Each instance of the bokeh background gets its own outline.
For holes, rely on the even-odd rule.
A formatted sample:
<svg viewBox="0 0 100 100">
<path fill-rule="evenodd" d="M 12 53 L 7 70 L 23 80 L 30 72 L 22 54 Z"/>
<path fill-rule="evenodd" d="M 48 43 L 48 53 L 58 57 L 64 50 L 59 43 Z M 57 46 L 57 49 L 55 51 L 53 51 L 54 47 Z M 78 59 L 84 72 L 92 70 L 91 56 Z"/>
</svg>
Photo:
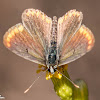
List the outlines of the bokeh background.
<svg viewBox="0 0 100 100">
<path fill-rule="evenodd" d="M 28 8 L 33 8 L 42 10 L 46 14 L 52 18 L 55 14 L 58 18 L 59 17 L 63 15 L 68 11 L 72 9 L 77 9 L 78 11 L 82 11 L 84 16 L 83 19 L 83 23 L 91 29 L 94 34 L 96 41 L 95 45 L 92 51 L 86 54 L 86 55 L 79 59 L 69 64 L 69 66 L 68 71 L 72 80 L 79 79 L 83 79 L 87 82 L 89 90 L 89 100 L 99 100 L 100 98 L 100 0 L 0 0 L 0 94 L 6 98 L 5 100 L 38 100 L 42 99 L 43 100 L 60 100 L 60 98 L 58 97 L 54 91 L 53 85 L 51 81 L 52 80 L 46 81 L 45 78 L 45 74 L 36 82 L 30 91 L 26 94 L 23 93 L 29 86 L 39 75 L 40 74 L 36 74 L 37 67 L 38 65 L 22 58 L 17 56 L 4 47 L 3 42 L 3 36 L 8 29 L 9 28 L 14 25 L 20 22 L 21 22 L 21 15 L 24 10 Z"/>
</svg>

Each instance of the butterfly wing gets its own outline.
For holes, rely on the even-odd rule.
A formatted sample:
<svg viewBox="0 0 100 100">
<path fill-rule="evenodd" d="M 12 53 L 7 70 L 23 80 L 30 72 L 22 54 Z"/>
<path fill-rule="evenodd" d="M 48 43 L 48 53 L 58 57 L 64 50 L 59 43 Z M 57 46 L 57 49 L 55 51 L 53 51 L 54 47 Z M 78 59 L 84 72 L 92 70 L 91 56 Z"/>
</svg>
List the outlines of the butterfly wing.
<svg viewBox="0 0 100 100">
<path fill-rule="evenodd" d="M 44 13 L 39 10 L 31 9 L 27 9 L 23 12 L 22 16 L 22 20 L 23 24 L 28 31 L 32 36 L 37 43 L 39 41 L 41 45 L 42 43 L 43 48 L 45 49 L 45 53 L 47 53 L 48 46 L 50 43 L 50 38 L 52 23 L 52 19 L 44 14 Z"/>
<path fill-rule="evenodd" d="M 64 22 L 62 24 L 64 24 L 64 23 L 66 24 L 63 28 L 59 26 L 58 28 L 61 30 L 63 30 L 64 33 L 62 33 L 63 40 L 63 42 L 61 38 L 61 41 L 60 39 L 61 43 L 59 43 L 59 47 L 60 45 L 59 50 L 60 48 L 59 52 L 60 58 L 59 62 L 59 66 L 69 63 L 79 58 L 85 54 L 87 52 L 91 50 L 94 44 L 94 37 L 91 31 L 84 25 L 83 25 L 80 27 L 81 22 L 82 18 L 82 13 L 80 12 L 74 11 L 76 10 L 72 10 L 67 13 L 67 14 L 63 16 L 64 20 Z M 64 44 L 62 46 L 62 48 L 60 44 Z M 73 17 L 72 18 L 72 19 L 69 18 Z M 67 19 L 65 20 L 65 17 Z M 71 12 L 71 16 L 70 14 Z M 66 23 L 65 21 L 66 21 L 67 21 Z M 64 25 L 60 25 L 62 26 Z M 61 36 L 61 33 L 60 34 Z"/>
<path fill-rule="evenodd" d="M 39 64 L 44 65 L 45 65 L 45 56 L 48 46 L 49 42 L 49 38 L 52 24 L 52 19 L 47 16 L 42 12 L 38 10 L 32 9 L 27 9 L 23 12 L 22 16 L 22 20 L 23 24 L 20 24 L 22 23 L 16 25 L 8 30 L 4 36 L 4 40 L 3 40 L 6 47 L 13 52 L 18 55 L 24 58 L 32 61 Z"/>
<path fill-rule="evenodd" d="M 68 40 L 72 38 L 70 37 L 74 37 L 73 36 L 77 30 L 78 30 L 81 25 L 82 20 L 83 18 L 83 14 L 82 13 L 75 10 L 69 10 L 71 11 L 67 11 L 69 12 L 67 13 L 63 16 L 58 19 L 57 32 L 58 33 L 57 36 L 58 37 L 57 40 L 57 44 L 59 48 L 59 51 L 62 51 L 62 48 L 65 43 L 68 43 L 66 42 L 71 40 Z"/>
<path fill-rule="evenodd" d="M 10 28 L 5 34 L 3 38 L 4 45 L 10 50 L 16 54 L 24 58 L 34 62 L 37 63 L 44 65 L 45 65 L 44 50 L 44 49 L 39 42 L 35 42 L 33 39 L 33 37 L 32 37 L 21 23 L 18 24 Z"/>
</svg>

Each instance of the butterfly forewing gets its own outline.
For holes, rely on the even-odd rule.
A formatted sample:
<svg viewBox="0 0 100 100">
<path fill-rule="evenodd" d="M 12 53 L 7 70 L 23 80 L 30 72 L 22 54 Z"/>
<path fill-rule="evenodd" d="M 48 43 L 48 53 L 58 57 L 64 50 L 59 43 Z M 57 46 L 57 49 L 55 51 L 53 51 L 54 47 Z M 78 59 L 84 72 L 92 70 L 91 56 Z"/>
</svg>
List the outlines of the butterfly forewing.
<svg viewBox="0 0 100 100">
<path fill-rule="evenodd" d="M 28 32 L 25 28 L 21 23 L 18 24 L 12 27 L 8 30 L 4 36 L 3 41 L 5 46 L 10 50 L 16 54 L 24 58 L 34 62 L 37 63 L 44 65 L 45 65 L 44 50 L 43 46 L 38 42 L 34 41 L 33 38 Z"/>
<path fill-rule="evenodd" d="M 83 18 L 83 14 L 82 13 L 75 10 L 71 10 L 63 16 L 58 19 L 58 23 L 57 32 L 58 33 L 57 36 L 58 37 L 57 42 L 59 49 L 59 54 L 61 50 L 62 52 L 62 47 L 71 40 L 71 39 L 79 28 L 81 24 Z"/>
<path fill-rule="evenodd" d="M 52 19 L 44 14 L 44 13 L 39 10 L 31 9 L 27 9 L 23 12 L 22 16 L 22 20 L 23 24 L 29 32 L 33 37 L 35 41 L 40 43 L 44 48 L 45 50 L 45 54 L 47 52 L 48 46 L 50 43 L 50 37 L 52 25 Z"/>
<path fill-rule="evenodd" d="M 84 25 L 82 25 L 79 29 L 74 35 L 75 36 L 71 37 L 71 39 L 68 43 L 64 44 L 63 49 L 62 47 L 61 55 L 59 63 L 59 66 L 62 65 L 69 63 L 81 57 L 82 56 L 87 52 L 91 50 L 94 44 L 95 40 L 93 35 L 91 31 Z"/>
</svg>

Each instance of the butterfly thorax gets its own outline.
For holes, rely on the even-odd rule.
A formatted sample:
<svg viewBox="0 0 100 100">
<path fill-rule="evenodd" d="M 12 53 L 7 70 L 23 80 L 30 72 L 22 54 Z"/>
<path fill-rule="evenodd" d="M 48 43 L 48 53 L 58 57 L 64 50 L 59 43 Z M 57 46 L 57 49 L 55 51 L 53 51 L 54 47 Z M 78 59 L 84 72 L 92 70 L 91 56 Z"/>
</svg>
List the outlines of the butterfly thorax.
<svg viewBox="0 0 100 100">
<path fill-rule="evenodd" d="M 50 44 L 50 45 L 48 49 L 48 54 L 46 58 L 47 58 L 46 61 L 47 59 L 47 63 L 48 71 L 52 73 L 53 74 L 56 70 L 55 69 L 58 64 L 57 55 L 57 18 L 55 15 L 53 18 L 52 27 L 51 34 L 50 39 L 51 37 Z"/>
</svg>

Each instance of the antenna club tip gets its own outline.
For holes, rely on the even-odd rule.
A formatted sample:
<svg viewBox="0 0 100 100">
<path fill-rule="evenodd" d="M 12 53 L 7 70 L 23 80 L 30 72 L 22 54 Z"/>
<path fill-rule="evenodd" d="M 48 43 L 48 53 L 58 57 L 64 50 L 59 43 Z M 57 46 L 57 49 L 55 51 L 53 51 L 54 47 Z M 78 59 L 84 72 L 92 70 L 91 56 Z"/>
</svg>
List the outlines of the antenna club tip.
<svg viewBox="0 0 100 100">
<path fill-rule="evenodd" d="M 80 88 L 78 85 L 74 84 L 74 85 L 76 88 Z"/>
<path fill-rule="evenodd" d="M 24 91 L 24 95 L 26 92 L 27 91 Z"/>
<path fill-rule="evenodd" d="M 30 90 L 28 89 L 23 92 L 26 93 Z"/>
</svg>

